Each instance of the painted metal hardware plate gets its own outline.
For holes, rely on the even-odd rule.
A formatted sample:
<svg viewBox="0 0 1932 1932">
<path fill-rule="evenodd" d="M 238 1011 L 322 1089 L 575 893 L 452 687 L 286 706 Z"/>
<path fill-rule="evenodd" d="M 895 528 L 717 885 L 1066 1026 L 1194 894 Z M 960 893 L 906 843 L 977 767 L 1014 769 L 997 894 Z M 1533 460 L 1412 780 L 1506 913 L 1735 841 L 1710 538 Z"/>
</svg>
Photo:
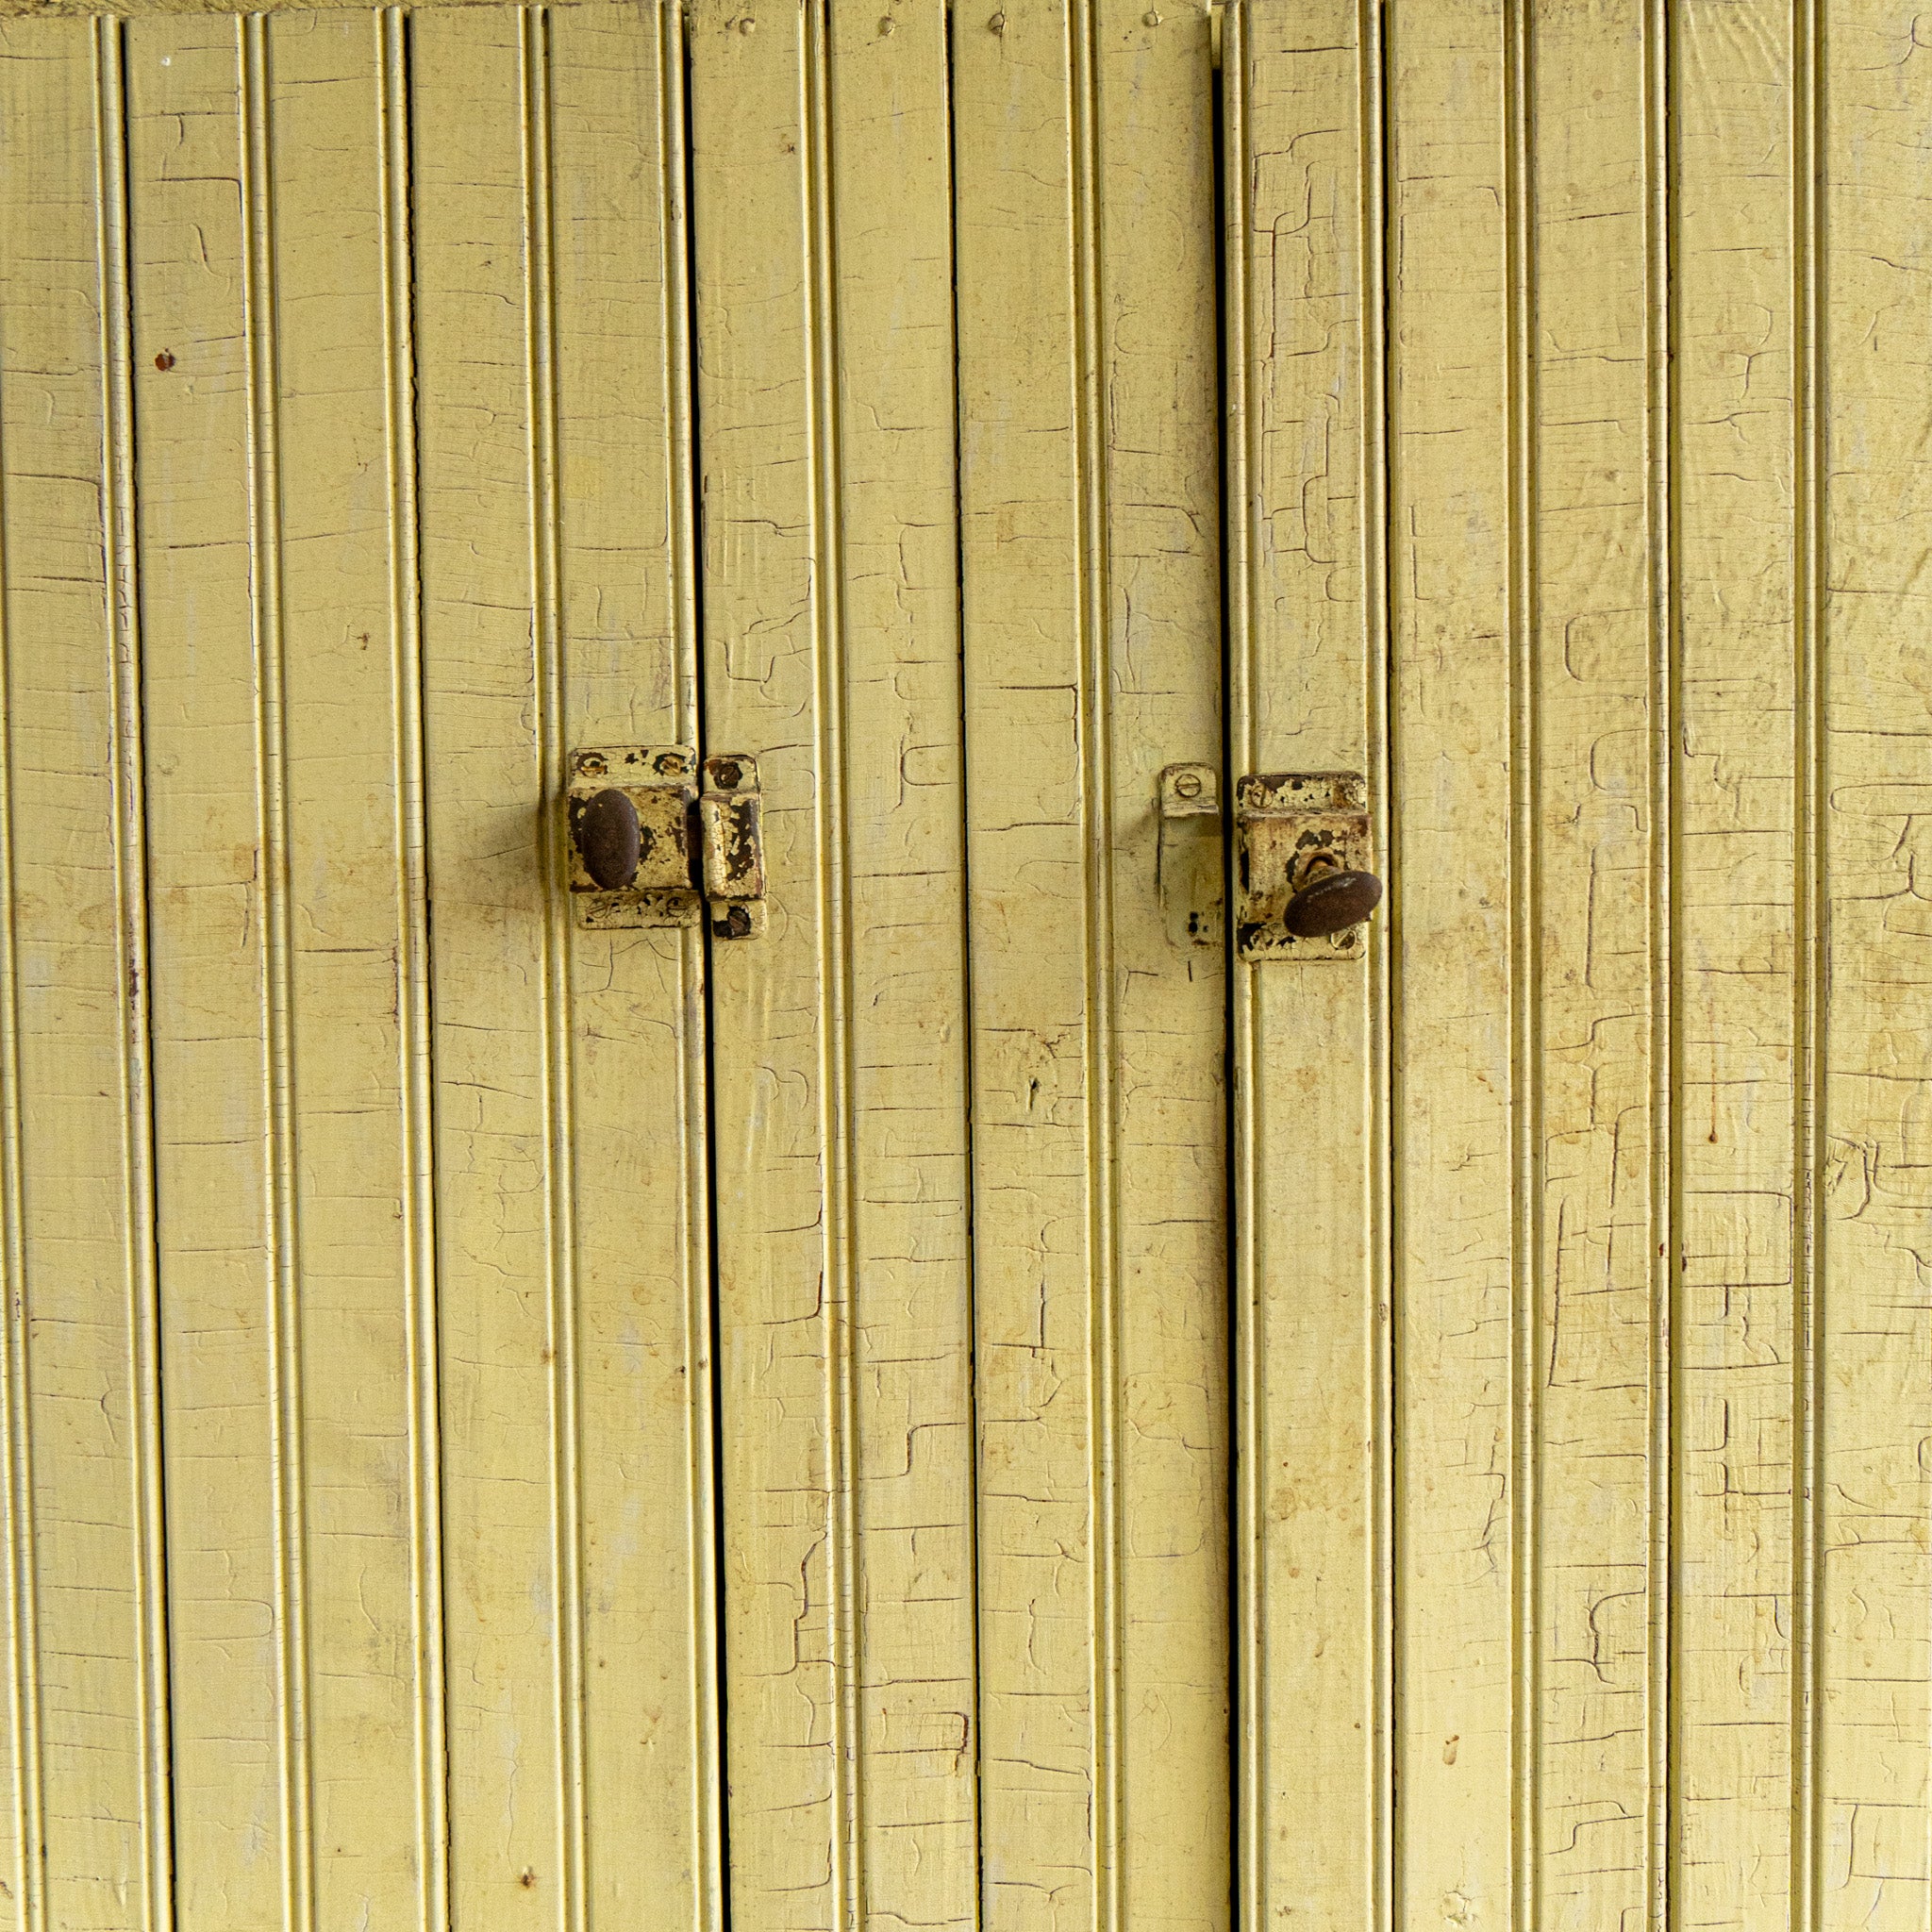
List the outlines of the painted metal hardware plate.
<svg viewBox="0 0 1932 1932">
<path fill-rule="evenodd" d="M 705 759 L 698 813 L 702 839 L 702 868 L 713 936 L 722 939 L 755 937 L 766 930 L 765 874 L 762 853 L 761 807 L 756 760 L 744 755 L 719 755 Z"/>
<path fill-rule="evenodd" d="M 1158 892 L 1168 941 L 1178 947 L 1213 947 L 1224 938 L 1224 865 L 1219 774 L 1211 764 L 1177 763 L 1164 767 L 1159 779 Z"/>
<path fill-rule="evenodd" d="M 1238 952 L 1250 963 L 1289 958 L 1307 962 L 1347 960 L 1366 956 L 1365 925 L 1314 938 L 1299 938 L 1287 931 L 1283 919 L 1293 896 L 1327 871 L 1371 871 L 1371 834 L 1366 780 L 1360 773 L 1251 774 L 1238 782 L 1235 817 Z"/>
<path fill-rule="evenodd" d="M 694 753 L 684 747 L 590 747 L 574 753 L 565 827 L 569 887 L 581 926 L 593 929 L 633 929 L 696 925 L 704 904 L 693 876 L 692 807 L 696 799 Z M 575 823 L 591 798 L 608 788 L 622 791 L 638 809 L 641 855 L 633 885 L 617 891 L 601 890 L 586 870 L 575 838 Z"/>
</svg>

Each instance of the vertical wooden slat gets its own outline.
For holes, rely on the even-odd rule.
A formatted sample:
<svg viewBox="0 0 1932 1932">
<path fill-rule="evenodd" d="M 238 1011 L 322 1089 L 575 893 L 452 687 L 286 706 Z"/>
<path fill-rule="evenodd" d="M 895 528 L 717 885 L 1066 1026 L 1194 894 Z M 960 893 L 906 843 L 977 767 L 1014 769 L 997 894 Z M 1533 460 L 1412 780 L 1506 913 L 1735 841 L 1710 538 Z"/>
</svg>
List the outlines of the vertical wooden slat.
<svg viewBox="0 0 1932 1932">
<path fill-rule="evenodd" d="M 291 1932 L 308 1932 L 316 1909 L 313 1747 L 304 1329 L 298 1300 L 303 1227 L 296 1170 L 301 1159 L 293 1031 L 294 981 L 288 642 L 283 566 L 282 384 L 268 43 L 263 16 L 237 20 L 240 67 L 239 192 L 242 218 L 243 358 L 248 416 L 247 481 L 255 752 L 255 866 L 261 956 L 259 1023 L 263 1045 L 265 1203 L 271 1274 L 269 1350 L 277 1692 L 280 1704 L 280 1806 L 286 1844 L 282 1911 Z"/>
<path fill-rule="evenodd" d="M 1255 1932 L 1291 1914 L 1379 1929 L 1390 1924 L 1389 1406 L 1386 1062 L 1380 1018 L 1391 995 L 1383 945 L 1367 965 L 1234 972 L 1237 1454 L 1241 1926 Z M 1386 799 L 1384 650 L 1388 569 L 1382 409 L 1383 87 L 1379 12 L 1337 1 L 1315 7 L 1257 0 L 1229 12 L 1224 64 L 1228 138 L 1229 741 L 1233 771 L 1357 769 Z"/>
<path fill-rule="evenodd" d="M 842 940 L 849 852 L 840 735 L 839 525 L 835 434 L 821 376 L 831 325 L 814 244 L 821 221 L 827 111 L 813 16 L 797 8 L 738 8 L 719 2 L 691 14 L 691 42 L 707 748 L 758 758 L 772 924 L 764 938 L 712 943 L 717 1237 L 730 1875 L 733 1912 L 806 1929 L 861 1923 L 854 1805 L 856 1660 L 849 1516 L 853 1247 Z"/>
<path fill-rule="evenodd" d="M 1926 377 L 1932 322 L 1922 294 L 1932 261 L 1932 199 L 1924 191 L 1924 142 L 1932 90 L 1909 12 L 1877 0 L 1828 8 L 1814 66 L 1827 189 L 1803 241 L 1823 279 L 1822 338 L 1800 339 L 1803 424 L 1823 502 L 1823 527 L 1805 547 L 1824 601 L 1807 641 L 1822 680 L 1822 736 L 1812 737 L 1807 790 L 1824 822 L 1800 827 L 1825 865 L 1821 1034 L 1807 1061 L 1824 1160 L 1815 1222 L 1817 1305 L 1798 1332 L 1815 1342 L 1813 1437 L 1790 1478 L 1812 1488 L 1814 1651 L 1802 1690 L 1815 1699 L 1815 1756 L 1798 1767 L 1813 1803 L 1794 1826 L 1811 1837 L 1812 1891 L 1797 1923 L 1815 1927 L 1923 1928 L 1932 1911 L 1932 1846 L 1928 1846 L 1932 1569 L 1926 1524 L 1932 1507 L 1932 1357 L 1925 1247 L 1928 1155 L 1927 937 L 1927 709 L 1932 691 L 1924 574 L 1928 490 L 1924 453 L 1932 420 Z"/>
<path fill-rule="evenodd" d="M 1642 13 L 1629 5 L 1539 13 L 1533 25 L 1529 188 L 1534 238 L 1535 492 L 1540 988 L 1539 1011 L 1543 1171 L 1535 1207 L 1541 1220 L 1538 1588 L 1541 1597 L 1537 1769 L 1541 1924 L 1572 1932 L 1649 1924 L 1657 1886 L 1651 1840 L 1652 1721 L 1662 1688 L 1651 1682 L 1651 1625 L 1663 1578 L 1652 1578 L 1652 1307 L 1650 836 L 1650 571 L 1646 541 Z"/>
<path fill-rule="evenodd" d="M 410 746 L 397 747 L 397 650 L 412 674 L 410 642 L 396 637 L 391 373 L 386 318 L 382 32 L 379 15 L 284 15 L 248 32 L 258 89 L 256 280 L 265 311 L 258 330 L 274 376 L 278 528 L 270 537 L 278 568 L 280 735 L 287 774 L 288 1009 L 283 1018 L 300 1302 L 303 1516 L 308 1533 L 303 1604 L 313 1658 L 309 1701 L 318 1853 L 314 1908 L 319 1924 L 423 1925 L 438 1857 L 435 1807 L 421 1805 L 425 1654 L 416 1632 L 439 1581 L 424 1561 L 412 1478 L 423 1425 L 409 1367 L 422 1283 L 413 1202 L 422 1153 L 405 1108 L 413 1058 L 404 1022 L 415 991 L 401 981 L 407 927 L 417 910 L 397 884 L 408 864 L 396 846 Z"/>
<path fill-rule="evenodd" d="M 713 1594 L 709 1307 L 705 1210 L 702 941 L 695 933 L 573 934 L 574 1167 L 580 1313 L 580 1503 L 584 1529 L 585 1912 L 702 1928 L 720 1923 L 719 1752 Z M 633 12 L 564 8 L 550 14 L 559 631 L 570 744 L 695 744 L 696 724 L 680 21 L 676 9 L 653 6 Z"/>
<path fill-rule="evenodd" d="M 562 1295 L 558 1219 L 557 1005 L 549 926 L 566 916 L 548 877 L 558 774 L 547 724 L 559 668 L 539 552 L 545 536 L 533 496 L 543 381 L 532 342 L 532 307 L 544 299 L 531 255 L 531 48 L 515 9 L 419 14 L 409 26 L 428 872 L 433 903 L 434 1097 L 441 1359 L 452 1907 L 457 1919 L 566 1926 L 582 1905 L 571 1858 L 579 1801 L 567 1710 L 570 1591 L 560 1573 L 558 1464 L 570 1455 L 558 1324 Z"/>
<path fill-rule="evenodd" d="M 855 1435 L 850 1460 L 858 1564 L 858 1774 L 863 1796 L 859 1850 L 869 1922 L 967 1928 L 976 1924 L 978 1740 L 974 1698 L 972 1353 L 967 1156 L 964 907 L 949 112 L 945 8 L 935 0 L 903 0 L 885 14 L 873 0 L 837 0 L 826 11 L 831 205 L 829 233 L 837 337 L 829 347 L 836 400 L 840 602 L 843 626 L 851 1003 Z"/>
<path fill-rule="evenodd" d="M 1095 964 L 1108 1004 L 1106 908 L 1095 903 L 1092 773 L 1095 646 L 1096 457 L 1092 355 L 1082 308 L 1092 295 L 1075 254 L 1093 248 L 1091 158 L 1080 137 L 1095 108 L 1070 42 L 1087 29 L 1089 8 L 1029 4 L 954 12 L 961 434 L 960 468 L 972 978 L 983 1918 L 988 1926 L 1109 1925 L 1118 1780 L 1117 1695 L 1108 1533 L 1114 1459 L 1095 1362 L 1116 1307 L 1107 1192 L 1114 1181 L 1089 1034 L 1113 1018 L 1091 1010 Z"/>
<path fill-rule="evenodd" d="M 281 953 L 270 902 L 283 893 L 270 835 L 280 809 L 280 755 L 262 713 L 258 657 L 275 624 L 257 576 L 269 507 L 263 497 L 261 316 L 252 308 L 242 31 L 231 21 L 130 24 L 126 42 L 144 711 L 147 747 L 158 1241 L 167 1453 L 177 1913 L 185 1924 L 286 1924 L 307 1895 L 304 1744 L 288 1694 L 299 1673 L 289 1590 L 291 1464 L 286 1425 L 288 1228 L 271 1178 L 290 1171 L 273 1039 Z"/>
<path fill-rule="evenodd" d="M 585 1886 L 589 1807 L 584 1754 L 583 1507 L 575 1132 L 575 1042 L 571 1008 L 564 864 L 550 811 L 566 780 L 568 679 L 561 641 L 558 427 L 557 185 L 552 158 L 553 94 L 548 8 L 519 9 L 525 368 L 528 438 L 525 451 L 534 700 L 530 719 L 539 813 L 536 874 L 541 896 L 541 943 L 545 1360 L 551 1369 L 547 1482 L 555 1606 L 550 1661 L 554 1685 L 560 1825 L 558 1887 L 561 1917 L 572 1932 L 581 1932 L 589 1918 Z"/>
<path fill-rule="evenodd" d="M 125 39 L 118 24 L 102 21 L 93 30 L 101 352 L 104 399 L 104 565 L 112 615 L 116 868 L 117 982 L 125 991 L 122 1014 L 121 1128 L 127 1207 L 125 1254 L 130 1291 L 132 1445 L 141 1528 L 137 1557 L 140 1648 L 135 1698 L 143 1772 L 141 1904 L 155 1927 L 173 1926 L 176 1914 L 170 1645 L 165 1559 L 165 1465 L 162 1450 L 161 1335 L 157 1220 L 146 758 L 137 542 L 132 268 L 129 236 Z"/>
<path fill-rule="evenodd" d="M 1221 954 L 1169 945 L 1154 891 L 1158 771 L 1174 760 L 1217 760 L 1210 259 L 1198 242 L 1211 217 L 1207 24 L 1123 7 L 1023 6 L 954 18 L 961 380 L 961 469 L 974 1057 L 974 1217 L 979 1427 L 983 1909 L 989 1924 L 1211 1923 L 1224 1907 L 1226 1788 L 1220 1422 L 1209 1395 L 1222 1341 Z"/>
<path fill-rule="evenodd" d="M 1680 1034 L 1675 914 L 1681 856 L 1675 808 L 1679 722 L 1679 575 L 1672 491 L 1677 454 L 1674 355 L 1676 316 L 1671 279 L 1675 249 L 1669 0 L 1642 0 L 1641 80 L 1644 430 L 1644 538 L 1650 564 L 1647 588 L 1650 716 L 1648 772 L 1647 974 L 1651 994 L 1648 1144 L 1652 1210 L 1645 1253 L 1651 1257 L 1648 1640 L 1651 1890 L 1646 1920 L 1653 1928 L 1669 1924 L 1678 1892 L 1679 1790 L 1675 1752 L 1676 1635 L 1673 1600 L 1676 1574 L 1679 1488 L 1675 1433 L 1680 1405 L 1679 1350 L 1681 1191 L 1674 1124 Z"/>
<path fill-rule="evenodd" d="M 410 222 L 408 61 L 406 13 L 392 6 L 379 14 L 377 134 L 380 145 L 385 505 L 390 527 L 388 634 L 393 743 L 392 824 L 400 1200 L 408 1386 L 408 1445 L 416 1825 L 422 1859 L 416 1888 L 423 1932 L 437 1932 L 449 1922 L 449 1817 L 447 1777 L 447 1704 L 442 1518 L 441 1363 L 435 1208 L 430 946 L 416 394 L 415 308 Z"/>
<path fill-rule="evenodd" d="M 1792 1460 L 1791 1882 L 1793 1932 L 1816 1932 L 1823 1917 L 1819 1789 L 1820 1593 L 1824 1500 L 1819 1461 L 1824 1341 L 1821 1281 L 1828 987 L 1826 933 L 1828 865 L 1824 797 L 1825 424 L 1824 415 L 1824 32 L 1826 8 L 1817 0 L 1799 0 L 1791 23 L 1792 508 L 1793 514 L 1793 1013 Z M 1932 1882 L 1932 1817 L 1924 1821 L 1927 1880 Z"/>
<path fill-rule="evenodd" d="M 1530 1928 L 1513 1887 L 1531 1861 L 1516 1841 L 1517 1713 L 1534 1695 L 1519 1674 L 1535 1659 L 1514 1624 L 1534 1478 L 1517 1434 L 1534 1402 L 1518 1371 L 1519 1191 L 1519 1154 L 1541 1159 L 1534 1141 L 1537 1073 L 1517 1029 L 1531 987 L 1517 982 L 1517 933 L 1534 941 L 1533 858 L 1511 786 L 1528 773 L 1519 717 L 1529 704 L 1510 575 L 1528 532 L 1513 527 L 1510 425 L 1526 401 L 1512 347 L 1503 16 L 1487 5 L 1428 0 L 1389 13 L 1391 591 L 1390 838 L 1394 999 L 1391 1004 L 1396 1461 L 1397 1921 L 1434 1904 Z M 1274 974 L 1357 975 L 1352 965 L 1275 967 Z"/>
<path fill-rule="evenodd" d="M 143 1178 L 144 1074 L 120 1006 L 128 937 L 121 893 L 130 858 L 120 804 L 125 746 L 117 707 L 117 624 L 107 568 L 108 477 L 125 465 L 125 444 L 108 449 L 102 316 L 101 135 L 93 29 L 81 23 L 9 27 L 0 37 L 0 601 L 7 755 L 0 808 L 0 1208 L 6 1253 L 8 1657 L 6 1924 L 84 1928 L 156 1924 L 157 1799 L 150 1776 L 159 1657 L 149 1649 L 154 1591 L 151 1291 Z"/>
<path fill-rule="evenodd" d="M 706 748 L 759 758 L 773 906 L 768 937 L 714 943 L 717 1194 L 735 1206 L 718 1230 L 734 1911 L 786 1912 L 788 1924 L 974 1924 L 975 1892 L 969 1305 L 966 1239 L 962 897 L 946 74 L 941 9 L 921 6 L 770 12 L 706 7 L 692 18 L 692 107 L 705 541 Z"/>
<path fill-rule="evenodd" d="M 1113 1151 L 1117 1281 L 1113 1373 L 1120 1755 L 1116 1924 L 1209 1930 L 1224 1926 L 1231 1901 L 1229 1734 L 1225 965 L 1222 949 L 1171 943 L 1159 900 L 1157 800 L 1161 768 L 1179 759 L 1220 764 L 1223 749 L 1216 245 L 1210 25 L 1204 16 L 1106 0 L 1091 10 L 1096 255 L 1091 347 L 1104 492 L 1105 584 L 1091 622 L 1103 645 L 1091 675 L 1107 691 L 1110 782 L 1093 808 L 1112 919 L 1113 979 L 1095 990 L 1115 1004 Z"/>
<path fill-rule="evenodd" d="M 1683 1400 L 1674 1426 L 1678 1506 L 1674 1577 L 1678 1911 L 1757 1928 L 1790 1924 L 1793 1378 L 1793 589 L 1790 11 L 1691 4 L 1674 20 L 1674 467 L 1678 671 L 1674 974 L 1676 1001 L 1675 1166 L 1682 1208 L 1675 1352 Z"/>
</svg>

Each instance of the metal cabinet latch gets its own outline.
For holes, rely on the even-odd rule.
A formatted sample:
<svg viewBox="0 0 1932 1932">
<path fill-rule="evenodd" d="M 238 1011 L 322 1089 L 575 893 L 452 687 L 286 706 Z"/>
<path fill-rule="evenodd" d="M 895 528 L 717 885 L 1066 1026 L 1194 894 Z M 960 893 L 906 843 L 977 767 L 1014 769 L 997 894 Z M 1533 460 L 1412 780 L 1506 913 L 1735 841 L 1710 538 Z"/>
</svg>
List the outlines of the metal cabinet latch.
<svg viewBox="0 0 1932 1932">
<path fill-rule="evenodd" d="M 595 930 L 695 926 L 708 908 L 711 930 L 719 938 L 744 938 L 763 932 L 766 919 L 759 794 L 756 760 L 741 755 L 709 757 L 699 770 L 695 753 L 685 747 L 592 747 L 575 753 L 565 808 L 570 885 L 579 925 Z"/>
<path fill-rule="evenodd" d="M 1219 774 L 1213 765 L 1177 762 L 1160 772 L 1158 862 L 1158 888 L 1166 937 L 1176 947 L 1213 947 L 1222 943 L 1224 935 L 1224 865 Z"/>
<path fill-rule="evenodd" d="M 1251 964 L 1274 959 L 1344 960 L 1366 955 L 1362 926 L 1384 894 L 1381 881 L 1370 871 L 1371 833 L 1366 779 L 1359 773 L 1314 773 L 1244 775 L 1237 786 L 1235 823 L 1238 953 Z"/>
</svg>

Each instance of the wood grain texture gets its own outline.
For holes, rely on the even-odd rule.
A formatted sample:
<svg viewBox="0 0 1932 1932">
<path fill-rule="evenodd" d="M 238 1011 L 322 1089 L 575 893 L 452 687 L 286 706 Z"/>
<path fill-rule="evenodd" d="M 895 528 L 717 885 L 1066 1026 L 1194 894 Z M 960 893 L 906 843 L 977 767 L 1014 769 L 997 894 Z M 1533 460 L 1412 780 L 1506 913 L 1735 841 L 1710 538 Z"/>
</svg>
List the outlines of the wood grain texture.
<svg viewBox="0 0 1932 1932">
<path fill-rule="evenodd" d="M 437 1820 L 420 1809 L 424 1651 L 415 1637 L 426 1580 L 413 1542 L 412 1479 L 424 1447 L 410 1364 L 416 1269 L 407 1196 L 420 1153 L 399 1130 L 410 1070 L 397 974 L 408 908 L 400 897 L 389 445 L 391 441 L 378 17 L 316 15 L 281 26 L 250 26 L 243 51 L 252 72 L 252 325 L 269 439 L 258 460 L 274 469 L 273 523 L 252 538 L 264 575 L 257 604 L 275 625 L 276 660 L 257 674 L 275 707 L 276 749 L 286 778 L 273 860 L 286 878 L 286 984 L 279 1022 L 295 1180 L 290 1204 L 302 1352 L 294 1389 L 303 1450 L 307 1728 L 314 1769 L 313 1911 L 322 1922 L 421 1924 L 415 1876 L 434 1861 Z"/>
</svg>

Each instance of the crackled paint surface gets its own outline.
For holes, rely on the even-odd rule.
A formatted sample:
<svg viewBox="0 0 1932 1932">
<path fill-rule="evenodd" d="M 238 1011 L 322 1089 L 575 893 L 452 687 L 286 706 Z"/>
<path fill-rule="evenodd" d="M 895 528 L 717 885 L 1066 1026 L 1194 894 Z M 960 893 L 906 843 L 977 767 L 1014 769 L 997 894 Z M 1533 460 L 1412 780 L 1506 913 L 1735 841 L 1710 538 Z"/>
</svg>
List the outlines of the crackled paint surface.
<svg viewBox="0 0 1932 1932">
<path fill-rule="evenodd" d="M 709 1932 L 1180 1932 L 1307 1926 L 1917 1928 L 1932 1923 L 1926 904 L 1917 881 L 1932 664 L 1918 640 L 1932 384 L 1932 67 L 1892 1 L 1243 0 L 1225 15 L 1134 0 L 757 0 L 232 13 L 1 5 L 0 79 L 0 1173 L 6 1555 L 0 1923 L 27 1932 L 662 1925 Z M 1363 964 L 1242 969 L 1168 941 L 1156 879 L 1159 771 L 1363 771 L 1389 893 Z M 573 928 L 554 832 L 572 745 L 696 742 L 759 759 L 771 924 L 756 942 Z"/>
<path fill-rule="evenodd" d="M 1924 1171 L 1925 925 L 1914 860 L 1932 673 L 1916 629 L 1924 485 L 1907 452 L 1926 433 L 1926 85 L 1910 16 L 1884 6 L 1250 5 L 1229 11 L 1232 578 L 1231 738 L 1239 768 L 1365 766 L 1379 796 L 1391 888 L 1380 955 L 1362 982 L 1258 975 L 1237 989 L 1238 1372 L 1242 1924 L 1923 1927 L 1929 1914 L 1927 1441 L 1932 1439 Z"/>
</svg>

